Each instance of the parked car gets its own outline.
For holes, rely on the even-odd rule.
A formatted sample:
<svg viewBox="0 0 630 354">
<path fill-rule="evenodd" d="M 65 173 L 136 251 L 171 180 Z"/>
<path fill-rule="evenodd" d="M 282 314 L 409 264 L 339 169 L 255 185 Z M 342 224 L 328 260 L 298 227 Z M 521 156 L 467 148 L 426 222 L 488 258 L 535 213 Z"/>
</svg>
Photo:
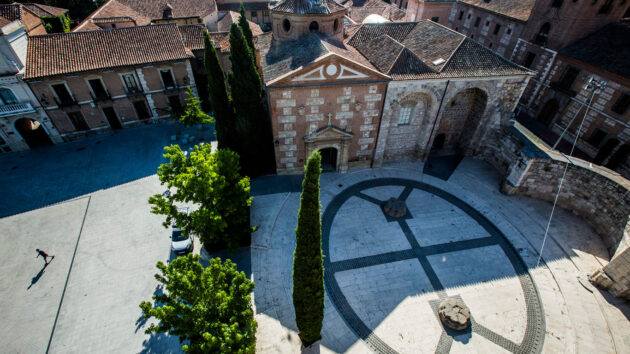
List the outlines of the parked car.
<svg viewBox="0 0 630 354">
<path fill-rule="evenodd" d="M 171 246 L 171 250 L 177 255 L 181 255 L 186 254 L 194 250 L 194 240 L 193 236 L 186 236 L 178 226 L 174 224 L 172 225 Z M 188 208 L 179 208 L 178 211 L 188 214 L 189 210 Z"/>
</svg>

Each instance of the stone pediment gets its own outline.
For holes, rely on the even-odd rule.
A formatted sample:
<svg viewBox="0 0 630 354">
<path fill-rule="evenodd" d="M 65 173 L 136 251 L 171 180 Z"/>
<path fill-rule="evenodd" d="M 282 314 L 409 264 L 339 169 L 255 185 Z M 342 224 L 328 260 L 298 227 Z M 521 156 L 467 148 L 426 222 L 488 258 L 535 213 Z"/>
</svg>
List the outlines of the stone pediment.
<svg viewBox="0 0 630 354">
<path fill-rule="evenodd" d="M 323 127 L 304 137 L 305 142 L 309 143 L 321 141 L 349 140 L 353 138 L 354 134 L 337 127 L 331 125 Z"/>
<path fill-rule="evenodd" d="M 348 82 L 384 80 L 389 80 L 389 77 L 377 71 L 333 53 L 330 53 L 321 57 L 307 65 L 267 83 L 268 86 L 272 86 L 293 85 L 302 83 L 307 84 L 319 84 L 341 82 Z"/>
</svg>

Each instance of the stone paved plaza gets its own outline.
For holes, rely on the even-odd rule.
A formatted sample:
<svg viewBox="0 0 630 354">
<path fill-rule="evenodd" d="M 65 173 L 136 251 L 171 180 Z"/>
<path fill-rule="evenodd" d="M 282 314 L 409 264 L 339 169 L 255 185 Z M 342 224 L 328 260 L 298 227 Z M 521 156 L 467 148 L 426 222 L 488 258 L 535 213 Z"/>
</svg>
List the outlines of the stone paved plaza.
<svg viewBox="0 0 630 354">
<path fill-rule="evenodd" d="M 321 179 L 322 227 L 325 261 L 326 308 L 320 348 L 321 352 L 482 353 L 520 352 L 619 353 L 630 351 L 630 311 L 626 303 L 594 288 L 585 280 L 585 276 L 607 262 L 607 251 L 600 239 L 581 220 L 565 210 L 557 211 L 540 267 L 535 267 L 551 205 L 534 199 L 499 194 L 499 179 L 489 165 L 466 158 L 447 182 L 421 173 L 422 164 L 405 163 L 341 174 L 323 174 Z M 252 240 L 252 273 L 256 282 L 255 301 L 259 331 L 258 351 L 263 352 L 300 352 L 291 299 L 292 276 L 291 271 L 299 193 L 286 192 L 259 196 L 253 200 L 252 221 L 261 227 Z M 459 298 L 471 309 L 472 330 L 462 332 L 444 331 L 437 315 L 437 304 L 446 297 Z M 394 220 L 383 213 L 381 205 L 391 197 L 405 201 L 408 211 L 404 217 Z"/>
<path fill-rule="evenodd" d="M 487 164 L 465 158 L 447 182 L 422 174 L 422 164 L 396 164 L 377 169 L 357 170 L 345 174 L 327 173 L 320 177 L 327 294 L 321 351 L 365 353 L 372 351 L 478 353 L 540 350 L 545 353 L 630 353 L 630 310 L 626 303 L 594 288 L 582 277 L 605 264 L 608 257 L 603 243 L 580 219 L 561 209 L 556 215 L 540 268 L 535 265 L 551 205 L 534 199 L 499 194 L 499 178 Z M 141 319 L 138 304 L 160 290 L 154 277 L 156 261 L 171 261 L 169 231 L 161 226 L 161 218 L 150 213 L 147 197 L 163 191 L 154 170 L 162 160 L 161 151 L 177 128 L 169 124 L 125 130 L 113 136 L 100 136 L 47 149 L 0 156 L 0 164 L 5 172 L 0 178 L 6 196 L 0 202 L 0 231 L 2 268 L 0 294 L 2 352 L 43 353 L 166 353 L 181 352 L 178 340 L 170 335 L 144 335 L 148 323 Z M 300 353 L 291 297 L 292 261 L 299 194 L 294 176 L 272 176 L 253 181 L 252 221 L 261 228 L 254 234 L 251 249 L 251 276 L 255 280 L 254 301 L 258 323 L 258 353 Z M 471 310 L 472 330 L 464 333 L 445 332 L 435 313 L 438 301 L 447 296 L 460 298 Z M 392 197 L 404 200 L 409 212 L 399 220 L 386 217 L 379 204 Z M 36 257 L 35 248 L 42 248 L 56 257 L 47 267 Z M 238 262 L 249 275 L 250 263 Z M 124 143 L 134 136 L 136 144 Z"/>
</svg>

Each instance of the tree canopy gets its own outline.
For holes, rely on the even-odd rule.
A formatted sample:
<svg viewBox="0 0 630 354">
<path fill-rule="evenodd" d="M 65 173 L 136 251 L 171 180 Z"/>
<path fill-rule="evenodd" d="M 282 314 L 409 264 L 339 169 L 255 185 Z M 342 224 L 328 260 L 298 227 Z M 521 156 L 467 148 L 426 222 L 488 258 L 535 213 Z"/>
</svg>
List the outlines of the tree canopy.
<svg viewBox="0 0 630 354">
<path fill-rule="evenodd" d="M 321 227 L 319 189 L 319 179 L 321 172 L 321 154 L 315 150 L 308 159 L 305 168 L 296 232 L 296 247 L 294 252 L 293 273 L 293 300 L 299 336 L 304 346 L 309 346 L 320 338 L 324 315 L 324 274 L 321 238 Z"/>
<path fill-rule="evenodd" d="M 187 98 L 185 99 L 186 103 L 182 113 L 177 116 L 177 120 L 184 126 L 193 126 L 199 124 L 204 124 L 211 123 L 215 120 L 204 112 L 202 110 L 200 106 L 200 102 L 199 98 L 195 96 L 193 91 L 190 85 L 187 89 Z"/>
<path fill-rule="evenodd" d="M 222 263 L 220 258 L 211 259 L 208 267 L 204 269 L 199 262 L 200 256 L 191 254 L 174 259 L 168 266 L 161 262 L 156 263 L 160 273 L 154 276 L 164 286 L 164 291 L 153 296 L 154 303 L 145 301 L 140 304 L 144 319 L 154 317 L 160 322 L 149 325 L 146 333 L 168 333 L 179 337 L 180 343 L 189 342 L 181 347 L 186 353 L 255 353 L 255 335 L 257 324 L 254 319 L 250 294 L 254 287 L 254 283 L 247 279 L 244 273 L 236 270 L 236 266 L 229 259 Z"/>
<path fill-rule="evenodd" d="M 238 23 L 242 30 L 248 46 L 254 54 L 256 49 L 253 40 L 253 34 L 247 20 L 245 9 L 243 3 L 241 3 L 239 9 L 240 16 Z"/>
<path fill-rule="evenodd" d="M 227 149 L 220 149 L 213 153 L 210 143 L 202 146 L 196 146 L 190 154 L 185 154 L 178 145 L 166 146 L 164 157 L 170 161 L 160 165 L 157 173 L 162 185 L 166 184 L 173 192 L 169 194 L 157 194 L 149 198 L 153 213 L 167 216 L 163 224 L 166 228 L 175 222 L 185 235 L 196 234 L 207 249 L 221 248 L 226 246 L 232 249 L 248 241 L 252 229 L 249 222 L 249 209 L 252 199 L 249 195 L 250 191 L 250 181 L 248 177 L 240 177 L 239 155 Z M 190 213 L 179 212 L 176 204 L 186 204 L 195 203 Z"/>
</svg>

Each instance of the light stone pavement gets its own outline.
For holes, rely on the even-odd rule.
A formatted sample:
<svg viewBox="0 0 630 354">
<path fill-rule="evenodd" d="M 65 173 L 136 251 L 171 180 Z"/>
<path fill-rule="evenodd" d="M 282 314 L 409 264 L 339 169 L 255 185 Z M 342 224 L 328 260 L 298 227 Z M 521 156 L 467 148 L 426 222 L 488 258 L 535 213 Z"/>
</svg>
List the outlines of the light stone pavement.
<svg viewBox="0 0 630 354">
<path fill-rule="evenodd" d="M 388 222 L 376 204 L 370 202 L 371 198 L 383 201 L 403 194 L 404 186 L 382 186 L 361 190 L 362 195 L 353 194 L 340 206 L 331 224 L 328 255 L 335 281 L 348 304 L 370 331 L 393 350 L 404 353 L 435 353 L 441 342 L 442 328 L 431 306 L 443 294 L 434 290 L 435 280 L 426 272 L 432 272 L 442 285 L 446 296 L 458 296 L 470 307 L 474 323 L 517 345 L 523 340 L 527 321 L 526 296 L 508 255 L 471 216 L 436 195 L 417 189 L 410 190 L 406 201 L 411 217 L 404 220 L 413 238 L 408 240 L 396 221 Z M 535 267 L 551 204 L 520 196 L 506 196 L 499 192 L 499 177 L 488 164 L 465 158 L 447 182 L 423 174 L 420 163 L 398 163 L 381 168 L 352 171 L 344 175 L 332 173 L 321 175 L 322 214 L 340 192 L 358 183 L 385 178 L 398 178 L 426 183 L 450 194 L 472 207 L 498 228 L 519 254 L 535 284 L 544 315 L 544 353 L 630 353 L 630 309 L 626 303 L 594 288 L 585 279 L 585 275 L 604 265 L 608 256 L 604 245 L 595 233 L 579 218 L 564 210 L 557 210 L 540 267 Z M 256 283 L 254 298 L 259 326 L 257 348 L 259 352 L 292 353 L 300 351 L 291 298 L 292 278 L 291 271 L 299 193 L 278 193 L 253 198 L 252 222 L 260 227 L 252 239 L 252 274 Z M 327 282 L 326 308 L 320 352 L 371 352 L 370 340 L 361 339 L 339 309 L 339 300 L 333 301 Z M 498 353 L 507 351 L 489 339 L 489 332 L 473 331 L 455 336 L 450 346 L 450 353 Z M 410 244 L 413 239 L 422 250 L 437 249 L 438 245 L 474 245 L 453 252 L 428 254 L 426 263 L 417 262 Z M 345 267 L 351 259 L 374 260 L 373 256 L 386 254 L 403 257 L 370 265 Z"/>
</svg>

